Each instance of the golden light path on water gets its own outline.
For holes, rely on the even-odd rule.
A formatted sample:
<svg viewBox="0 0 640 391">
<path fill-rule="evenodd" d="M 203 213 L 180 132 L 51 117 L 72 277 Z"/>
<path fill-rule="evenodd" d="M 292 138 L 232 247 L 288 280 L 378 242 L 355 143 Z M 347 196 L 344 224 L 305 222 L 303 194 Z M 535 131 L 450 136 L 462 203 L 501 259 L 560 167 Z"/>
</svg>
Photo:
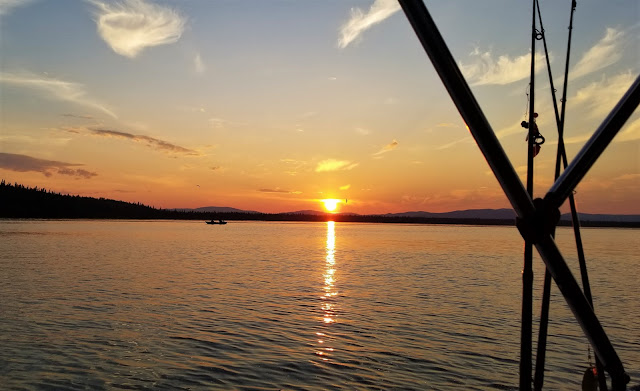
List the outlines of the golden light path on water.
<svg viewBox="0 0 640 391">
<path fill-rule="evenodd" d="M 335 322 L 335 311 L 333 299 L 338 293 L 335 289 L 335 271 L 335 222 L 328 220 L 327 225 L 326 252 L 324 274 L 324 293 L 321 297 L 322 301 L 323 319 L 324 325 L 329 325 Z M 327 345 L 327 335 L 323 332 L 317 332 L 318 341 L 319 346 L 315 353 L 325 361 L 329 361 L 328 355 L 335 349 Z"/>
</svg>

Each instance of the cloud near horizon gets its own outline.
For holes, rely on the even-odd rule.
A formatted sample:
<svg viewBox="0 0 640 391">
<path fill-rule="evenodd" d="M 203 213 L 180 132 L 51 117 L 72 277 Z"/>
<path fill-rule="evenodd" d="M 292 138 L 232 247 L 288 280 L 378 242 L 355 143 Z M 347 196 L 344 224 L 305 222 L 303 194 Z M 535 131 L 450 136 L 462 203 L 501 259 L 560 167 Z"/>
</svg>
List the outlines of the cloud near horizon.
<svg viewBox="0 0 640 391">
<path fill-rule="evenodd" d="M 88 96 L 83 85 L 78 83 L 49 78 L 44 78 L 40 76 L 28 73 L 19 74 L 0 72 L 0 83 L 4 83 L 34 90 L 50 98 L 73 103 L 98 110 L 114 118 L 118 116 L 105 105 L 94 99 Z"/>
<path fill-rule="evenodd" d="M 96 16 L 96 22 L 98 34 L 111 48 L 116 53 L 126 57 L 134 58 L 146 48 L 178 42 L 184 30 L 186 19 L 173 9 L 147 2 L 143 0 L 124 0 L 119 2 L 109 3 L 97 0 L 87 0 L 97 7 Z"/>
<path fill-rule="evenodd" d="M 88 129 L 92 134 L 98 136 L 119 138 L 143 143 L 154 149 L 172 153 L 180 153 L 195 156 L 200 154 L 196 151 L 192 150 L 158 139 L 149 136 L 139 135 L 118 131 L 106 129 Z"/>
<path fill-rule="evenodd" d="M 55 173 L 62 175 L 72 176 L 78 179 L 82 178 L 89 179 L 99 174 L 80 168 L 70 168 L 73 167 L 84 166 L 84 164 L 78 164 L 47 160 L 32 157 L 27 155 L 6 153 L 0 152 L 0 168 L 12 171 L 21 172 L 37 172 L 41 173 L 47 177 L 51 176 Z"/>
<path fill-rule="evenodd" d="M 465 64 L 459 63 L 460 70 L 472 86 L 487 85 L 504 85 L 513 83 L 530 77 L 531 54 L 529 53 L 511 58 L 509 55 L 500 55 L 496 60 L 490 51 L 482 52 L 477 48 L 469 55 L 474 60 L 469 64 Z M 546 62 L 544 53 L 536 53 L 536 73 L 546 68 Z M 554 58 L 550 55 L 551 62 Z"/>
<path fill-rule="evenodd" d="M 350 18 L 340 29 L 340 37 L 338 41 L 339 48 L 344 49 L 352 42 L 358 38 L 362 33 L 370 28 L 374 25 L 383 21 L 396 12 L 400 10 L 400 6 L 397 0 L 375 0 L 366 14 L 359 8 L 352 8 Z"/>
<path fill-rule="evenodd" d="M 327 172 L 343 170 L 350 170 L 358 166 L 358 163 L 354 163 L 350 161 L 342 160 L 331 159 L 327 159 L 318 163 L 317 168 L 316 166 L 315 172 Z"/>
<path fill-rule="evenodd" d="M 575 66 L 570 70 L 570 78 L 576 79 L 598 70 L 602 69 L 619 61 L 622 57 L 622 52 L 621 48 L 623 41 L 624 33 L 613 28 L 607 28 L 604 37 L 585 53 Z"/>
</svg>

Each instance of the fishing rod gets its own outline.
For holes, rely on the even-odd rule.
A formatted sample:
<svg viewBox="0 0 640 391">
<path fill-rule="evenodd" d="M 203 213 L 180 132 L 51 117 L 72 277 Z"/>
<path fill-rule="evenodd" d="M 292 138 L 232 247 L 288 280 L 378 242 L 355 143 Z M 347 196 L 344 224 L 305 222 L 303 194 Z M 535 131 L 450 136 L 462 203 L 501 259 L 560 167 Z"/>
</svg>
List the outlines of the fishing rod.
<svg viewBox="0 0 640 391">
<path fill-rule="evenodd" d="M 575 0 L 571 0 L 571 8 L 568 28 L 569 32 L 565 65 L 563 96 L 561 100 L 562 104 L 562 118 L 559 113 L 556 96 L 545 32 L 539 2 L 536 0 L 538 18 L 540 25 L 540 30 L 537 34 L 538 39 L 543 41 L 546 62 L 554 111 L 558 133 L 558 142 L 554 180 L 557 180 L 560 174 L 560 164 L 562 160 L 563 168 L 567 167 L 566 151 L 564 147 L 564 117 L 567 99 L 566 99 L 573 25 L 573 18 L 577 4 Z M 534 380 L 534 390 L 539 391 L 543 387 L 547 336 L 551 278 L 549 271 L 545 269 L 538 342 Z M 580 230 L 580 223 L 573 194 L 569 194 L 569 201 L 573 226 L 584 294 L 593 308 L 593 303 Z M 607 386 L 603 367 L 596 355 L 596 373 L 601 391 L 607 391 Z M 590 367 L 585 374 L 583 382 L 588 379 Z"/>
<path fill-rule="evenodd" d="M 527 391 L 531 390 L 532 341 L 533 283 L 533 243 L 525 237 L 524 248 L 524 261 L 522 275 L 522 298 L 521 321 L 521 337 L 519 379 L 520 390 Z M 535 140 L 538 132 L 535 123 L 535 56 L 536 34 L 536 19 L 535 15 L 536 5 L 536 0 L 532 0 L 532 21 L 530 79 L 530 91 L 527 148 L 527 170 L 526 187 L 529 197 L 533 200 L 534 182 L 534 148 L 536 147 Z"/>
</svg>

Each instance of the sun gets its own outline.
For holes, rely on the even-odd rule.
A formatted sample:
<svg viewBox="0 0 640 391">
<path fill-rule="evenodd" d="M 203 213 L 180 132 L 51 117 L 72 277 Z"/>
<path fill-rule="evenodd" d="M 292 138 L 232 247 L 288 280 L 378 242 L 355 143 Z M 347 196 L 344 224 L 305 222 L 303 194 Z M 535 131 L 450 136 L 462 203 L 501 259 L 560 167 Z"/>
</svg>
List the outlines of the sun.
<svg viewBox="0 0 640 391">
<path fill-rule="evenodd" d="M 320 201 L 323 202 L 325 209 L 329 212 L 333 212 L 337 209 L 338 203 L 341 201 L 337 199 L 324 199 Z"/>
</svg>

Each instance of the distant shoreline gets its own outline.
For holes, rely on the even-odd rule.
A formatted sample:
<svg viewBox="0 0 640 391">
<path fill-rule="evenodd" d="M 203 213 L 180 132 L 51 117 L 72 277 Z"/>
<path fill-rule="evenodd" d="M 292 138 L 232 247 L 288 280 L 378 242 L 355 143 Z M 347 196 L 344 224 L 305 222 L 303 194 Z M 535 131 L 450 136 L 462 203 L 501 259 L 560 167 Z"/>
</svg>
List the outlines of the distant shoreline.
<svg viewBox="0 0 640 391">
<path fill-rule="evenodd" d="M 213 220 L 224 220 L 229 222 L 238 221 L 285 222 L 330 222 L 385 224 L 445 225 L 478 226 L 515 226 L 515 220 L 481 219 L 434 219 L 412 218 L 391 218 L 375 215 L 361 215 L 356 218 L 344 218 L 334 215 L 321 216 L 315 215 L 288 215 L 284 216 L 267 214 L 261 214 L 250 217 L 242 216 L 236 216 L 232 214 L 216 214 Z M 32 216 L 26 217 L 0 216 L 0 221 L 7 220 L 97 220 L 125 221 L 127 220 L 136 221 L 210 221 L 209 214 L 203 212 L 203 216 L 175 217 L 146 217 L 142 218 L 126 217 L 40 217 Z M 580 226 L 584 228 L 640 228 L 640 223 L 630 222 L 581 221 Z M 557 227 L 572 227 L 571 222 L 560 221 Z"/>
<path fill-rule="evenodd" d="M 206 211 L 171 209 L 158 209 L 138 203 L 131 203 L 109 199 L 64 195 L 44 189 L 30 188 L 17 184 L 7 184 L 2 180 L 0 187 L 0 218 L 7 219 L 90 219 L 131 220 L 200 220 L 257 221 L 324 222 L 329 221 L 344 222 L 400 224 L 465 225 L 486 226 L 515 226 L 515 218 L 428 217 L 397 215 L 366 215 L 312 212 L 307 211 L 287 213 L 266 213 L 243 211 Z M 579 223 L 584 227 L 640 228 L 640 221 L 613 221 L 583 220 Z M 571 221 L 561 220 L 558 226 L 571 226 Z"/>
</svg>

